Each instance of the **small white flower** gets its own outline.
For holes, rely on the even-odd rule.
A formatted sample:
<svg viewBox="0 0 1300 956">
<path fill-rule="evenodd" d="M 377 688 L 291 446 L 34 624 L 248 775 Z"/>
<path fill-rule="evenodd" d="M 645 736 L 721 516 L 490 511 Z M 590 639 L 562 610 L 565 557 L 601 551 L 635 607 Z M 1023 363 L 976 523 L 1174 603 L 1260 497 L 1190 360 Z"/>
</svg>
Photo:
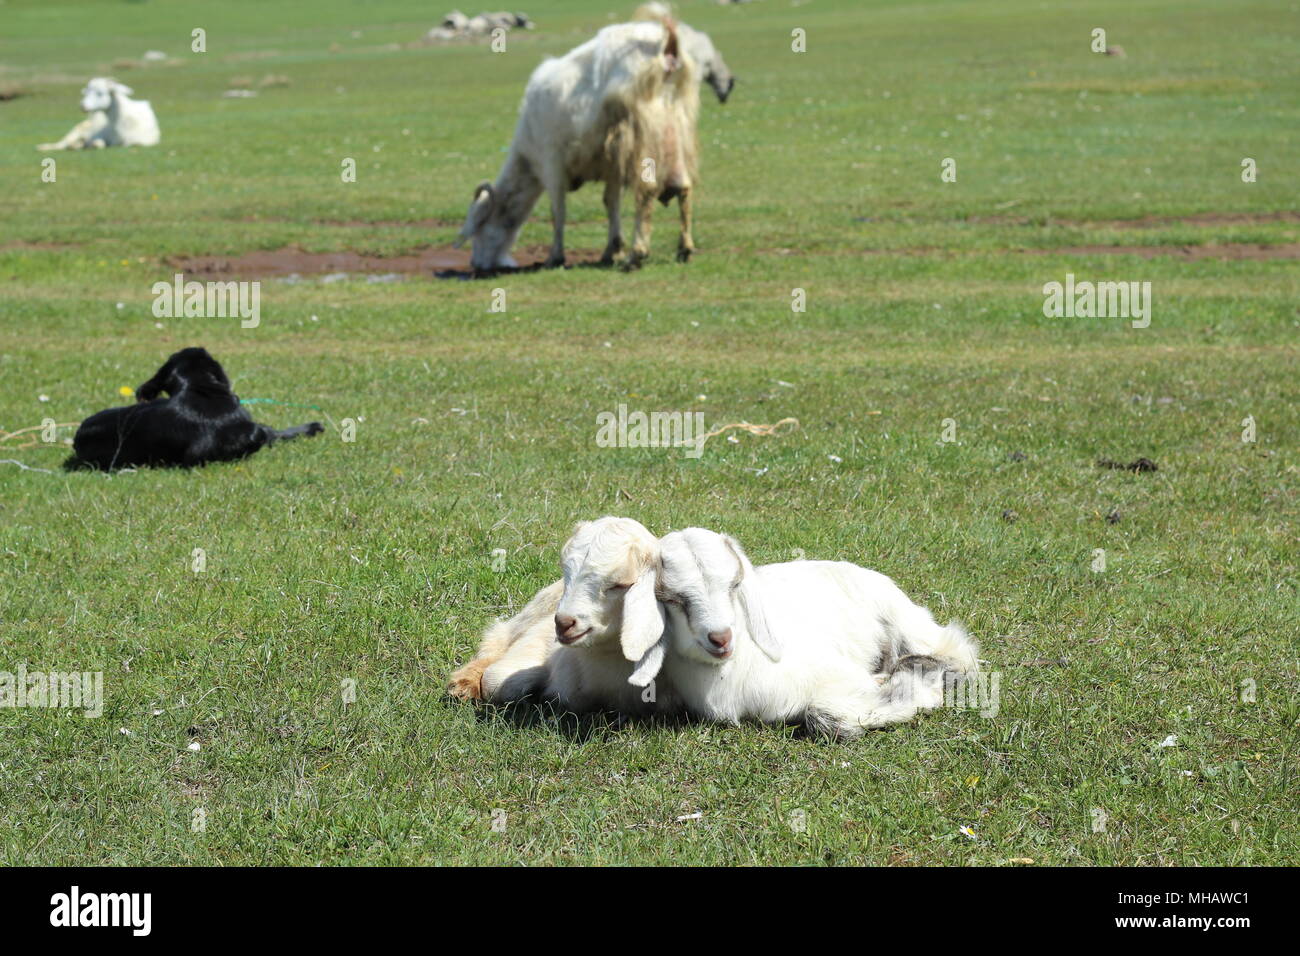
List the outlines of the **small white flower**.
<svg viewBox="0 0 1300 956">
<path fill-rule="evenodd" d="M 38 401 L 44 403 L 49 402 L 50 400 L 49 396 L 41 393 L 38 397 Z"/>
<path fill-rule="evenodd" d="M 978 838 L 971 827 L 963 825 L 959 828 L 959 832 L 966 836 L 973 841 Z"/>
<path fill-rule="evenodd" d="M 1160 742 L 1159 747 L 1173 747 L 1177 745 L 1178 737 L 1173 734 L 1169 734 L 1164 740 Z"/>
<path fill-rule="evenodd" d="M 192 752 L 198 752 L 201 750 L 201 746 L 199 742 L 195 741 L 189 744 L 187 749 Z"/>
<path fill-rule="evenodd" d="M 124 309 L 124 303 L 120 302 L 116 302 L 116 310 L 120 310 Z"/>
<path fill-rule="evenodd" d="M 131 731 L 128 729 L 123 727 L 119 729 L 119 733 L 123 735 L 131 735 Z"/>
<path fill-rule="evenodd" d="M 836 463 L 840 463 L 844 460 L 839 456 L 831 454 L 827 456 L 829 460 Z"/>
</svg>

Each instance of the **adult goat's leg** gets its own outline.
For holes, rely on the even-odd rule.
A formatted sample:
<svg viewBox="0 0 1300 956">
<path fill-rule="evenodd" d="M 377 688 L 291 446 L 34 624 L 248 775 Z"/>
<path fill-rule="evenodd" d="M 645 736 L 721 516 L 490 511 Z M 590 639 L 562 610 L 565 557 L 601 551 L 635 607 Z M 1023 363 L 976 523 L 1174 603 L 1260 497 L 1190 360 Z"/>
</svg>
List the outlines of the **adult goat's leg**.
<svg viewBox="0 0 1300 956">
<path fill-rule="evenodd" d="M 688 262 L 695 249 L 692 233 L 692 220 L 693 216 L 692 203 L 692 189 L 688 186 L 684 186 L 679 193 L 678 198 L 681 226 L 677 255 L 677 262 Z"/>
<path fill-rule="evenodd" d="M 623 267 L 628 270 L 638 268 L 649 255 L 653 206 L 656 196 L 653 190 L 638 189 L 636 193 L 636 209 L 633 244 L 631 251 Z"/>
<path fill-rule="evenodd" d="M 620 207 L 622 188 L 622 179 L 616 171 L 611 171 L 606 181 L 604 193 L 604 202 L 608 217 L 608 242 L 600 260 L 601 265 L 611 265 L 615 257 L 623 248 L 620 218 Z"/>
<path fill-rule="evenodd" d="M 553 221 L 553 243 L 549 254 L 544 264 L 544 268 L 553 268 L 562 267 L 565 263 L 564 240 L 564 233 L 566 210 L 566 197 L 564 185 L 552 182 L 546 187 L 551 197 L 551 201 Z"/>
</svg>

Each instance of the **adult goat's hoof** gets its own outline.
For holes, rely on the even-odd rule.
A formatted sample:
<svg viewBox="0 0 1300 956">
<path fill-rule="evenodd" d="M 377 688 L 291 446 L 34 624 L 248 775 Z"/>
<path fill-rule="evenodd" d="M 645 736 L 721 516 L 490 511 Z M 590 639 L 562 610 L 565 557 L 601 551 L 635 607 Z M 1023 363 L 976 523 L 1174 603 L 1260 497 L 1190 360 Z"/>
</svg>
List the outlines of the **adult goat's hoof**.
<svg viewBox="0 0 1300 956">
<path fill-rule="evenodd" d="M 548 269 L 563 268 L 565 265 L 565 260 L 564 256 L 554 257 L 556 256 L 548 256 L 543 265 L 543 268 Z"/>
<path fill-rule="evenodd" d="M 694 250 L 693 248 L 679 247 L 676 256 L 676 261 L 679 263 L 685 263 L 689 262 Z"/>
</svg>

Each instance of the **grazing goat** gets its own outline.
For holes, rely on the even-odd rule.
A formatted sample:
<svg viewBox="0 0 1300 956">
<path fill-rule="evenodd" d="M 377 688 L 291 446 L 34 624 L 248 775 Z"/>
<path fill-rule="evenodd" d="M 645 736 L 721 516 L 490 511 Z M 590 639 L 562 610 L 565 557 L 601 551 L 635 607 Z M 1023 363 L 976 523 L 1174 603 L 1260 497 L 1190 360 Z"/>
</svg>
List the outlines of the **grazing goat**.
<svg viewBox="0 0 1300 956">
<path fill-rule="evenodd" d="M 665 536 L 661 541 L 657 595 L 666 607 L 668 651 L 663 672 L 688 711 L 700 717 L 733 723 L 746 719 L 801 722 L 815 731 L 843 738 L 858 736 L 864 729 L 906 720 L 943 702 L 944 673 L 977 671 L 976 646 L 956 623 L 941 628 L 926 610 L 912 603 L 887 576 L 844 562 L 800 561 L 754 568 L 737 542 L 716 532 L 693 528 Z"/>
<path fill-rule="evenodd" d="M 633 664 L 648 657 L 651 669 L 657 672 L 662 661 L 664 616 L 654 596 L 657 541 L 640 523 L 628 518 L 608 517 L 579 524 L 561 552 L 563 578 L 539 592 L 518 615 L 489 627 L 473 660 L 452 675 L 448 692 L 459 698 L 507 702 L 537 692 L 577 711 L 611 709 L 626 713 L 668 710 L 671 705 L 666 687 L 658 686 L 650 702 L 637 688 L 645 685 Z"/>
<path fill-rule="evenodd" d="M 695 62 L 697 83 L 706 81 L 714 91 L 719 103 L 725 103 L 734 86 L 734 78 L 719 52 L 708 35 L 679 21 L 676 25 L 683 51 Z M 672 9 L 667 3 L 651 2 L 638 7 L 633 19 L 665 22 L 673 18 Z"/>
<path fill-rule="evenodd" d="M 144 466 L 192 467 L 212 462 L 243 458 L 276 441 L 317 434 L 325 430 L 317 421 L 280 431 L 254 422 L 233 391 L 221 365 L 203 348 L 187 348 L 173 354 L 151 379 L 136 389 L 137 405 L 103 410 L 82 421 L 74 437 L 74 455 L 64 464 L 67 469 L 93 468 L 103 470 Z"/>
<path fill-rule="evenodd" d="M 89 115 L 58 142 L 41 144 L 37 148 L 43 151 L 121 146 L 153 146 L 160 142 L 160 132 L 156 118 L 149 101 L 131 99 L 132 89 L 110 78 L 95 78 L 90 80 L 82 91 L 81 109 Z"/>
<path fill-rule="evenodd" d="M 624 247 L 618 213 L 623 188 L 633 189 L 636 210 L 634 242 L 624 266 L 634 269 L 649 253 L 652 201 L 679 198 L 681 217 L 678 259 L 685 262 L 693 252 L 691 191 L 697 178 L 697 117 L 699 100 L 694 63 L 682 50 L 672 21 L 623 24 L 604 28 L 591 40 L 557 59 L 547 59 L 531 74 L 510 151 L 495 184 L 484 182 L 477 187 L 456 245 L 472 239 L 471 266 L 480 274 L 517 265 L 509 254 L 522 226 L 544 190 L 551 196 L 553 239 L 545 267 L 563 266 L 566 193 L 589 181 L 602 181 L 609 224 L 608 241 L 600 262 L 609 265 Z"/>
</svg>

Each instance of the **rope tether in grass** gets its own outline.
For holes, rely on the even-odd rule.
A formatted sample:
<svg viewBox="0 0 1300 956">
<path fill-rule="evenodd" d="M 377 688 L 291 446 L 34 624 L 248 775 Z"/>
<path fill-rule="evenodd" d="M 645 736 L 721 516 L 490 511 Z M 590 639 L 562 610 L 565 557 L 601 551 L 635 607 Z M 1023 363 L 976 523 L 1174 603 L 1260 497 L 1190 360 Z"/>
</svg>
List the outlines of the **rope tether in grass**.
<svg viewBox="0 0 1300 956">
<path fill-rule="evenodd" d="M 791 424 L 798 428 L 799 422 L 797 418 L 789 417 L 772 424 L 752 424 L 747 422 L 733 423 L 723 425 L 689 442 L 678 442 L 677 445 L 684 445 L 697 444 L 701 449 L 709 438 L 718 436 L 732 429 L 741 429 L 754 435 L 763 437 L 775 435 L 779 426 Z"/>
<path fill-rule="evenodd" d="M 284 402 L 267 398 L 244 398 L 239 401 L 244 405 L 263 404 L 277 405 L 289 407 L 306 408 L 321 411 L 320 406 L 313 404 L 304 404 Z"/>
<path fill-rule="evenodd" d="M 11 439 L 20 435 L 50 427 L 42 424 L 22 428 L 12 432 L 8 432 L 0 429 L 0 444 L 6 443 Z M 14 445 L 4 444 L 5 450 L 23 450 L 52 444 L 33 438 L 23 443 Z M 52 426 L 57 429 L 64 428 L 76 428 L 80 422 L 56 423 Z"/>
</svg>

